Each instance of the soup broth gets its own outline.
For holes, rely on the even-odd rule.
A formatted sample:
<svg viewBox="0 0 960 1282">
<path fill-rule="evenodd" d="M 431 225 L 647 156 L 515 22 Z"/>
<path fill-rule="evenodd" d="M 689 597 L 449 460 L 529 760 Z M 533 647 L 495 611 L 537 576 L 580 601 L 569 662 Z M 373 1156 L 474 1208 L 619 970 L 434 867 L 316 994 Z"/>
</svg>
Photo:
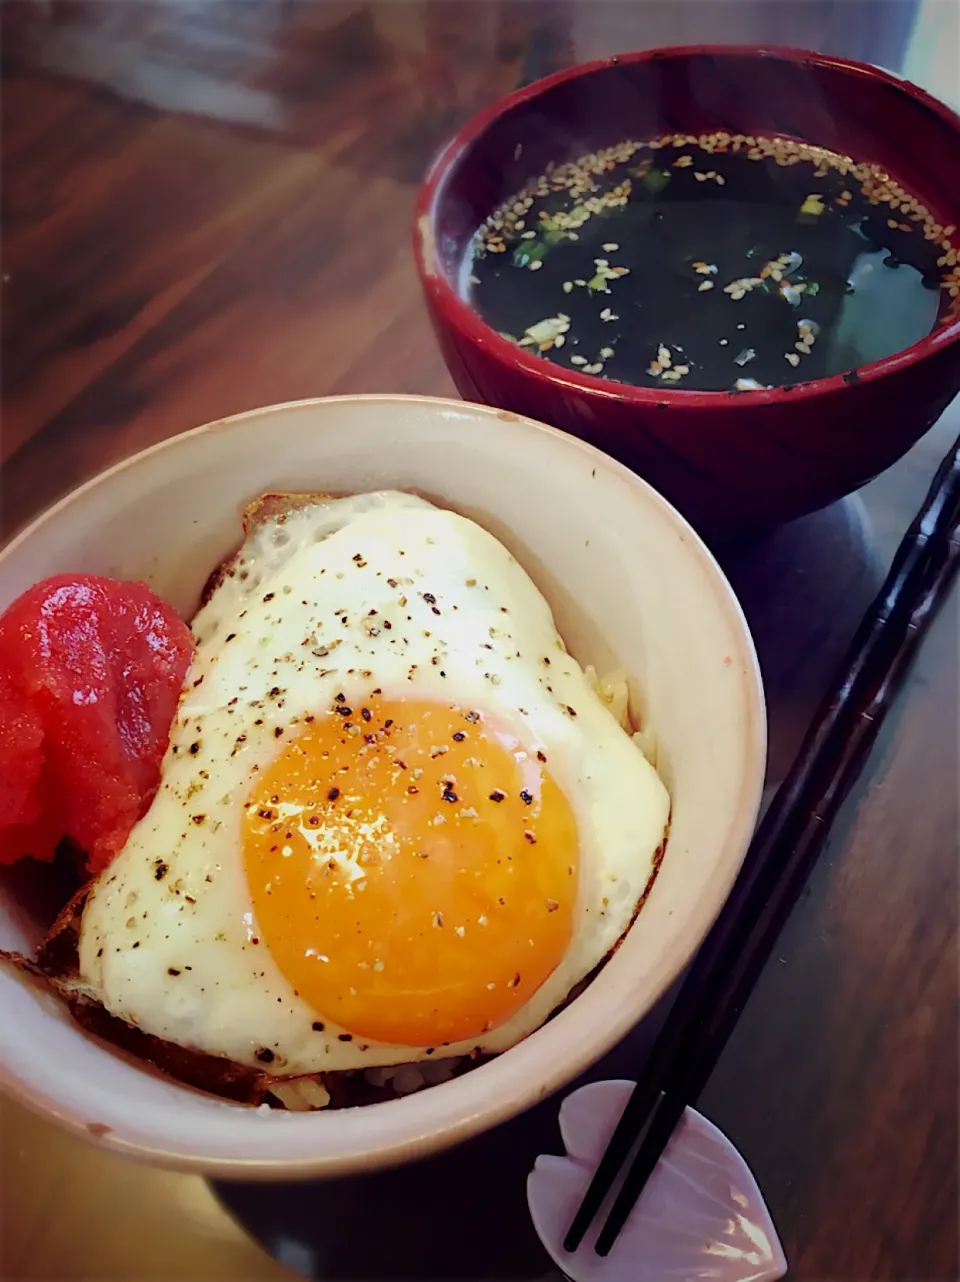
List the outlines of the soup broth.
<svg viewBox="0 0 960 1282">
<path fill-rule="evenodd" d="M 960 304 L 960 268 L 949 238 L 956 229 L 940 227 L 923 205 L 876 167 L 800 142 L 717 133 L 699 138 L 675 135 L 645 143 L 627 142 L 547 171 L 500 208 L 481 228 L 463 264 L 462 293 L 483 319 L 505 337 L 570 370 L 644 386 L 691 390 L 751 390 L 827 377 L 899 352 L 928 334 Z"/>
</svg>

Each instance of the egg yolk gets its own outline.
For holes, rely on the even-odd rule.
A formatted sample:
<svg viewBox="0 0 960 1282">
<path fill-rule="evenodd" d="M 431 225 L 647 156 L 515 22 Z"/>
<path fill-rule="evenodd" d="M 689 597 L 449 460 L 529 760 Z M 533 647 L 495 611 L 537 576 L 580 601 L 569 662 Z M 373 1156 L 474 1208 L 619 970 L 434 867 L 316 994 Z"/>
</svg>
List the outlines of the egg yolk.
<svg viewBox="0 0 960 1282">
<path fill-rule="evenodd" d="M 361 706 L 350 706 L 341 694 L 328 716 L 314 718 L 260 776 L 248 798 L 243 821 L 244 862 L 259 931 L 288 982 L 311 1006 L 354 1036 L 408 1046 L 429 1047 L 477 1037 L 509 1020 L 558 966 L 572 938 L 579 877 L 578 833 L 571 806 L 547 770 L 544 752 L 525 748 L 510 731 L 469 709 L 422 702 L 383 699 L 377 691 Z"/>
</svg>

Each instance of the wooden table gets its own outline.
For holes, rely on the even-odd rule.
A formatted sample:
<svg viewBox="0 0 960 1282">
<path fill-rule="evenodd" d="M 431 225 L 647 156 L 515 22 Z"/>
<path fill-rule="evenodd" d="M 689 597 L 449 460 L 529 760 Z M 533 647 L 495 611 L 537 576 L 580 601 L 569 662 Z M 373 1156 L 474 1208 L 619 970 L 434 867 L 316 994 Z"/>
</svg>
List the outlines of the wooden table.
<svg viewBox="0 0 960 1282">
<path fill-rule="evenodd" d="M 898 68 L 945 98 L 958 99 L 958 8 L 953 0 L 836 0 L 655 3 L 361 3 L 228 0 L 180 5 L 128 0 L 7 0 L 4 4 L 2 531 L 7 534 L 56 496 L 117 458 L 194 424 L 264 403 L 346 391 L 452 393 L 420 302 L 409 246 L 409 219 L 417 183 L 434 149 L 464 116 L 512 87 L 564 64 L 643 45 L 754 39 L 812 46 Z M 797 1279 L 955 1279 L 958 1275 L 958 1041 L 957 1036 L 958 594 L 939 617 L 864 775 L 701 1103 L 744 1152 L 765 1191 Z M 536 1152 L 555 1146 L 556 1102 L 420 1168 L 334 1186 L 208 1188 L 199 1180 L 132 1166 L 63 1136 L 9 1104 L 2 1105 L 2 1269 L 6 1279 L 275 1278 L 290 1276 L 224 1213 L 224 1203 L 287 1265 L 330 1279 L 556 1277 L 526 1221 L 522 1182 Z M 782 777 L 819 696 L 960 418 L 958 403 L 907 458 L 853 499 L 725 557 L 755 631 L 771 701 L 770 786 Z M 654 1016 L 592 1076 L 629 1075 L 656 1027 Z"/>
</svg>

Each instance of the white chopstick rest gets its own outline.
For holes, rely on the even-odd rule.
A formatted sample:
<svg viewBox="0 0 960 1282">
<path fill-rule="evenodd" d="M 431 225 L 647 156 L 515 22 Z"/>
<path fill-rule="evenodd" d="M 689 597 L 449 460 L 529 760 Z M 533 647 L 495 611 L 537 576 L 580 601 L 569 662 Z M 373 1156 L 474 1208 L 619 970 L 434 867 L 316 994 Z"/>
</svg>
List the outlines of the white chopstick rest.
<svg viewBox="0 0 960 1282">
<path fill-rule="evenodd" d="M 716 1127 L 700 1114 L 688 1107 L 608 1257 L 599 1257 L 592 1248 L 607 1208 L 601 1210 L 576 1253 L 566 1253 L 561 1244 L 635 1083 L 614 1079 L 590 1084 L 566 1096 L 560 1108 L 559 1123 L 566 1156 L 540 1155 L 527 1179 L 527 1198 L 534 1226 L 549 1255 L 573 1282 L 687 1282 L 694 1278 L 710 1278 L 712 1282 L 771 1282 L 786 1275 L 787 1262 L 770 1215 L 754 1177 L 738 1151 Z"/>
</svg>

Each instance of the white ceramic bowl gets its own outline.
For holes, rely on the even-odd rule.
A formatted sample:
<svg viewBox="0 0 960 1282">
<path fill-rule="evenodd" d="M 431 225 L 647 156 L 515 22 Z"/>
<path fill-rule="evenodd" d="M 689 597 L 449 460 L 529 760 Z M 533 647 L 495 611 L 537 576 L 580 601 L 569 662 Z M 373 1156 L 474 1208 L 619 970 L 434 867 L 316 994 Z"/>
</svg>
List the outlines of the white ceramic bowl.
<svg viewBox="0 0 960 1282">
<path fill-rule="evenodd" d="M 91 572 L 145 580 L 188 616 L 209 572 L 238 542 L 242 504 L 267 489 L 355 492 L 384 487 L 412 488 L 480 521 L 514 552 L 545 593 L 572 654 L 604 671 L 623 666 L 631 675 L 635 704 L 655 731 L 674 809 L 667 852 L 650 897 L 622 946 L 583 994 L 519 1046 L 454 1080 L 397 1100 L 350 1110 L 300 1114 L 246 1108 L 202 1095 L 144 1070 L 86 1036 L 59 1005 L 7 968 L 0 968 L 0 1082 L 9 1093 L 50 1118 L 119 1152 L 210 1174 L 270 1178 L 338 1175 L 419 1157 L 503 1121 L 573 1079 L 629 1032 L 691 958 L 730 890 L 754 827 L 765 769 L 765 714 L 756 657 L 741 611 L 719 568 L 693 531 L 663 499 L 624 467 L 570 436 L 504 411 L 422 397 L 358 396 L 295 403 L 256 410 L 178 436 L 122 463 L 77 490 L 30 525 L 0 555 L 0 610 L 32 583 L 55 572 Z M 0 945 L 29 952 L 38 942 L 40 927 L 0 882 Z"/>
</svg>

